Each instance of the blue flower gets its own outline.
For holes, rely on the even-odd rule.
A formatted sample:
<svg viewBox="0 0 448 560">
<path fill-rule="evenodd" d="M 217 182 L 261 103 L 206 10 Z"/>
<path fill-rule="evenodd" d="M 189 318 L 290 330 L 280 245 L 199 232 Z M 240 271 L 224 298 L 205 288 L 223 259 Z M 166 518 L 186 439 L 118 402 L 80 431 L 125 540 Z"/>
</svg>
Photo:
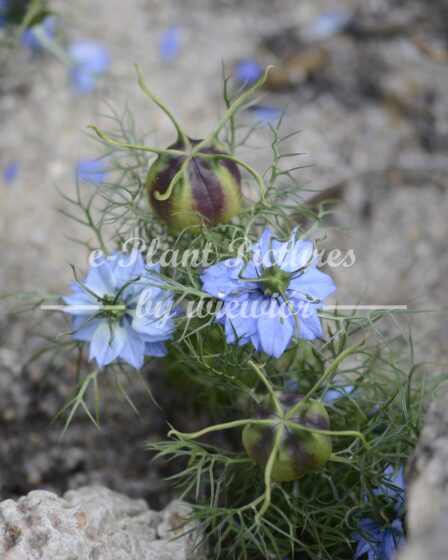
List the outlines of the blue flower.
<svg viewBox="0 0 448 560">
<path fill-rule="evenodd" d="M 10 184 L 17 178 L 19 171 L 19 162 L 15 161 L 11 161 L 10 163 L 5 166 L 3 173 L 3 179 L 6 184 Z"/>
<path fill-rule="evenodd" d="M 158 265 L 145 266 L 141 253 L 134 251 L 126 255 L 116 252 L 106 259 L 95 258 L 84 282 L 72 284 L 72 294 L 63 298 L 70 307 L 64 309 L 73 315 L 73 339 L 90 343 L 90 360 L 95 359 L 100 370 L 116 360 L 125 362 L 138 369 L 144 364 L 144 356 L 162 357 L 166 354 L 165 341 L 171 339 L 174 331 L 173 312 L 173 298 L 162 286 L 160 278 L 153 272 L 159 270 Z"/>
<path fill-rule="evenodd" d="M 348 385 L 344 386 L 340 386 L 334 387 L 324 394 L 323 403 L 330 403 L 336 400 L 349 395 L 353 392 L 355 387 L 352 385 Z"/>
<path fill-rule="evenodd" d="M 6 25 L 8 22 L 7 12 L 9 8 L 8 1 L 9 0 L 0 0 L 0 28 Z"/>
<path fill-rule="evenodd" d="M 335 285 L 329 276 L 317 270 L 317 259 L 313 254 L 313 245 L 311 241 L 297 240 L 294 231 L 288 242 L 281 242 L 267 228 L 258 241 L 253 245 L 249 259 L 245 260 L 241 257 L 220 262 L 205 269 L 202 275 L 203 290 L 223 302 L 222 306 L 217 315 L 217 321 L 224 325 L 227 342 L 242 345 L 251 343 L 257 351 L 262 351 L 271 356 L 278 357 L 285 351 L 294 337 L 310 340 L 322 337 L 322 327 L 317 312 L 322 305 L 323 300 L 335 290 Z"/>
<path fill-rule="evenodd" d="M 43 48 L 43 45 L 40 38 L 36 32 L 36 25 L 22 32 L 21 42 L 24 47 L 30 50 L 31 53 L 35 55 L 41 52 Z M 39 26 L 42 30 L 42 31 L 48 39 L 52 39 L 55 35 L 56 23 L 56 18 L 52 17 L 47 17 Z"/>
<path fill-rule="evenodd" d="M 159 43 L 159 52 L 161 57 L 165 62 L 169 63 L 173 62 L 178 55 L 180 51 L 181 47 L 181 28 L 178 26 L 170 26 L 163 34 Z"/>
<path fill-rule="evenodd" d="M 269 124 L 276 125 L 284 115 L 284 111 L 280 108 L 275 106 L 265 105 L 255 105 L 249 109 L 251 112 L 261 124 Z"/>
<path fill-rule="evenodd" d="M 396 551 L 404 544 L 404 531 L 402 521 L 396 518 L 389 526 L 384 526 L 372 519 L 367 518 L 361 520 L 359 524 L 359 531 L 353 535 L 353 539 L 358 542 L 354 557 L 356 560 L 364 556 L 368 560 L 394 560 Z"/>
<path fill-rule="evenodd" d="M 78 162 L 76 169 L 76 174 L 80 181 L 84 182 L 88 182 L 98 184 L 102 182 L 105 178 L 107 169 L 105 159 L 86 159 Z"/>
<path fill-rule="evenodd" d="M 359 523 L 359 530 L 353 535 L 353 539 L 358 542 L 357 548 L 355 554 L 355 560 L 365 555 L 368 560 L 393 560 L 395 557 L 395 552 L 404 544 L 404 530 L 402 521 L 397 517 L 387 526 L 370 518 L 361 519 Z M 393 502 L 393 507 L 395 515 L 399 516 L 402 512 L 405 497 L 404 492 L 405 484 L 403 470 L 402 466 L 395 474 L 394 469 L 391 465 L 384 470 L 384 482 L 377 488 L 372 491 L 376 495 L 385 495 L 388 501 Z"/>
<path fill-rule="evenodd" d="M 396 473 L 390 464 L 384 471 L 384 481 L 378 488 L 373 490 L 374 495 L 384 495 L 395 502 L 394 507 L 397 514 L 402 510 L 405 500 L 405 485 L 403 467 L 401 467 Z"/>
<path fill-rule="evenodd" d="M 236 80 L 239 85 L 246 85 L 250 86 L 256 83 L 262 77 L 264 73 L 264 69 L 262 65 L 255 60 L 250 59 L 246 59 L 239 62 L 236 67 L 235 72 L 235 76 Z"/>
<path fill-rule="evenodd" d="M 353 14 L 349 10 L 343 9 L 324 12 L 317 17 L 303 32 L 305 38 L 310 41 L 321 41 L 326 39 L 345 30 L 353 20 Z"/>
<path fill-rule="evenodd" d="M 69 44 L 68 53 L 73 62 L 73 66 L 70 71 L 69 77 L 73 88 L 76 92 L 81 94 L 93 91 L 96 87 L 96 78 L 108 70 L 111 61 L 109 53 L 102 44 L 94 41 L 86 40 L 80 40 Z"/>
</svg>

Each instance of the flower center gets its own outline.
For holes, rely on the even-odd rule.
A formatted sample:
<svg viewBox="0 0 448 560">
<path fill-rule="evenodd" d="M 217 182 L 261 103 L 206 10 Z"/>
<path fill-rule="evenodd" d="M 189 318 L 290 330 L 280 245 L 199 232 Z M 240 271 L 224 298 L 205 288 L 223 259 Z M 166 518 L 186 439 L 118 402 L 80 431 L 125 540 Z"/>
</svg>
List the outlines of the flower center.
<svg viewBox="0 0 448 560">
<path fill-rule="evenodd" d="M 261 277 L 261 286 L 263 291 L 266 296 L 271 296 L 277 294 L 282 294 L 286 291 L 290 284 L 291 274 L 275 266 L 273 266 L 268 268 L 264 269 Z"/>
<path fill-rule="evenodd" d="M 109 295 L 104 295 L 101 301 L 103 306 L 107 308 L 98 314 L 102 317 L 106 317 L 112 321 L 120 321 L 126 312 L 126 307 L 125 303 L 121 300 Z"/>
</svg>

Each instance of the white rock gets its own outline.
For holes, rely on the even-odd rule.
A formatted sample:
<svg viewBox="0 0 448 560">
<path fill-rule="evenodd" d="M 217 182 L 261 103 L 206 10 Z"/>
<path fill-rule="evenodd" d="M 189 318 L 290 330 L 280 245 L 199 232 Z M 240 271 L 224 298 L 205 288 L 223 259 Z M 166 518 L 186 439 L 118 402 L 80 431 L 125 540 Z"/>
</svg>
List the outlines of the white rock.
<svg viewBox="0 0 448 560">
<path fill-rule="evenodd" d="M 144 500 L 136 500 L 100 486 L 92 486 L 66 492 L 62 498 L 53 493 L 45 491 L 34 491 L 16 501 L 6 500 L 0 503 L 0 559 L 5 560 L 193 560 L 199 560 L 201 555 L 194 547 L 194 533 L 178 537 L 192 526 L 179 528 L 189 509 L 187 505 L 178 501 L 172 501 L 161 513 L 150 510 Z"/>
</svg>

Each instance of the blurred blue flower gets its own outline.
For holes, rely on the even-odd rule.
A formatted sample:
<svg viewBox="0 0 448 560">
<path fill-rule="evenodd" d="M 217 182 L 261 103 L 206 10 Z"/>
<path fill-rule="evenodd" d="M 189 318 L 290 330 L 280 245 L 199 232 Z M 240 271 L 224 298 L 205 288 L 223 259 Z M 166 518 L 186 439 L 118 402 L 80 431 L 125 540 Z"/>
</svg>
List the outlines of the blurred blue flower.
<svg viewBox="0 0 448 560">
<path fill-rule="evenodd" d="M 0 27 L 6 26 L 7 22 L 7 18 L 8 0 L 0 0 Z"/>
<path fill-rule="evenodd" d="M 43 49 L 43 45 L 39 37 L 36 32 L 37 26 L 33 26 L 22 33 L 21 42 L 24 47 L 30 50 L 33 55 L 40 53 Z M 56 17 L 47 17 L 39 26 L 48 39 L 52 39 L 54 37 L 56 28 Z"/>
<path fill-rule="evenodd" d="M 363 557 L 369 560 L 394 560 L 397 551 L 404 543 L 404 531 L 402 522 L 396 518 L 389 526 L 384 526 L 370 518 L 360 520 L 359 529 L 353 536 L 353 539 L 358 542 L 354 557 L 356 560 Z"/>
<path fill-rule="evenodd" d="M 263 76 L 264 70 L 263 66 L 255 60 L 251 59 L 247 59 L 239 62 L 236 67 L 235 72 L 235 76 L 236 80 L 239 85 L 246 85 L 250 86 L 254 84 Z"/>
<path fill-rule="evenodd" d="M 372 492 L 377 495 L 384 495 L 395 502 L 394 507 L 397 514 L 402 510 L 405 500 L 405 489 L 404 472 L 402 467 L 395 473 L 393 466 L 389 465 L 384 472 L 384 482 L 376 489 Z"/>
<path fill-rule="evenodd" d="M 310 340 L 322 337 L 322 328 L 317 312 L 322 305 L 323 300 L 335 290 L 335 285 L 329 276 L 317 270 L 317 260 L 314 256 L 313 242 L 296 239 L 296 230 L 287 242 L 280 241 L 267 228 L 258 241 L 252 247 L 249 259 L 245 261 L 241 256 L 223 261 L 209 267 L 202 273 L 203 290 L 222 301 L 222 306 L 217 315 L 217 321 L 225 327 L 226 342 L 242 345 L 251 343 L 257 351 L 262 351 L 271 356 L 278 357 L 285 351 L 294 336 Z"/>
<path fill-rule="evenodd" d="M 269 124 L 276 125 L 282 117 L 284 110 L 280 108 L 275 106 L 265 105 L 255 105 L 249 109 L 255 116 L 258 121 L 263 124 Z"/>
<path fill-rule="evenodd" d="M 134 251 L 125 255 L 119 252 L 115 252 L 107 258 L 94 258 L 85 280 L 72 284 L 72 295 L 62 297 L 69 307 L 64 310 L 73 315 L 73 339 L 90 343 L 89 360 L 95 359 L 100 370 L 116 360 L 125 362 L 138 369 L 142 367 L 145 356 L 161 357 L 166 354 L 165 341 L 171 339 L 174 331 L 173 312 L 173 298 L 162 286 L 161 280 L 154 272 L 159 270 L 158 265 L 145 266 L 141 253 Z"/>
<path fill-rule="evenodd" d="M 308 40 L 313 41 L 321 41 L 341 32 L 350 24 L 353 19 L 353 14 L 351 11 L 343 9 L 324 12 L 317 17 L 303 32 L 304 37 Z"/>
<path fill-rule="evenodd" d="M 106 176 L 107 168 L 106 163 L 104 159 L 86 159 L 78 162 L 76 169 L 77 176 L 81 182 L 88 182 L 98 184 L 104 180 Z"/>
<path fill-rule="evenodd" d="M 19 162 L 17 161 L 10 161 L 12 162 L 8 163 L 4 169 L 3 174 L 3 179 L 6 184 L 10 184 L 17 178 L 19 171 Z"/>
<path fill-rule="evenodd" d="M 73 89 L 80 94 L 91 92 L 96 88 L 96 81 L 97 77 L 106 72 L 110 65 L 111 61 L 109 53 L 101 43 L 88 40 L 80 40 L 69 44 L 68 53 L 73 62 L 73 66 L 70 70 L 69 76 Z"/>
<path fill-rule="evenodd" d="M 330 403 L 345 396 L 350 395 L 354 390 L 354 385 L 347 385 L 345 386 L 335 387 L 329 390 L 325 395 L 323 399 L 323 403 Z"/>
<path fill-rule="evenodd" d="M 395 557 L 395 552 L 401 547 L 404 542 L 404 532 L 403 523 L 398 517 L 402 512 L 405 498 L 404 491 L 405 486 L 403 468 L 401 467 L 396 473 L 391 465 L 384 470 L 384 481 L 379 487 L 373 490 L 374 495 L 383 495 L 387 497 L 388 501 L 393 501 L 394 512 L 397 517 L 389 525 L 385 525 L 370 518 L 361 519 L 359 523 L 359 530 L 353 535 L 353 539 L 358 542 L 357 548 L 355 554 L 355 560 L 365 555 L 368 560 L 393 560 Z"/>
<path fill-rule="evenodd" d="M 163 61 L 168 63 L 173 62 L 178 55 L 181 49 L 182 30 L 181 30 L 180 26 L 171 26 L 165 30 L 160 40 L 159 45 L 159 52 L 161 57 Z"/>
</svg>

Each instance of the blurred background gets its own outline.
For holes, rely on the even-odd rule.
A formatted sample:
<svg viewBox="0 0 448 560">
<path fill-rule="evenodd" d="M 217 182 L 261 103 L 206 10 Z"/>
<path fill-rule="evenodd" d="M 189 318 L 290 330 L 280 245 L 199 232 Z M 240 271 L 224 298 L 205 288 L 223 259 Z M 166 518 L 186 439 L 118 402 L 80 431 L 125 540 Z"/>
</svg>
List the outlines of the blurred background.
<svg viewBox="0 0 448 560">
<path fill-rule="evenodd" d="M 337 213 L 329 223 L 332 229 L 324 243 L 327 248 L 354 249 L 357 261 L 351 268 L 332 268 L 341 304 L 354 304 L 361 297 L 365 303 L 380 305 L 410 304 L 415 309 L 432 311 L 412 317 L 418 357 L 431 363 L 428 372 L 440 371 L 445 360 L 448 332 L 448 191 L 448 2 L 415 0 L 345 0 L 336 4 L 330 0 L 101 0 L 49 1 L 58 14 L 55 29 L 46 29 L 51 44 L 33 48 L 27 42 L 1 56 L 0 97 L 0 291 L 34 289 L 63 294 L 73 277 L 68 262 L 82 269 L 87 258 L 87 249 L 67 239 L 79 236 L 78 226 L 57 212 L 68 208 L 56 190 L 73 193 L 76 167 L 83 162 L 87 181 L 100 180 L 108 171 L 91 163 L 103 150 L 85 131 L 89 123 L 108 128 L 109 103 L 120 112 L 127 105 L 134 115 L 139 132 L 156 131 L 160 146 L 175 140 L 170 125 L 138 90 L 132 63 L 139 63 L 152 90 L 172 108 L 191 137 L 204 137 L 222 113 L 222 64 L 240 83 L 255 80 L 264 66 L 274 64 L 263 98 L 245 117 L 265 122 L 254 144 L 269 147 L 269 122 L 275 122 L 286 107 L 284 132 L 302 131 L 288 142 L 287 151 L 300 152 L 298 177 L 306 199 L 332 198 Z M 155 506 L 163 504 L 168 490 L 143 451 L 145 440 L 164 434 L 166 420 L 153 412 L 137 387 L 134 396 L 143 403 L 143 422 L 139 422 L 124 402 L 109 399 L 103 435 L 85 420 L 76 420 L 60 446 L 56 445 L 61 428 L 48 426 L 73 384 L 69 367 L 47 377 L 39 365 L 21 370 L 29 342 L 26 323 L 20 318 L 3 322 L 0 332 L 0 487 L 2 497 L 20 494 L 39 486 L 59 491 L 95 481 L 136 496 L 144 496 Z M 93 57 L 94 80 L 68 73 L 64 58 L 67 51 L 88 65 Z M 244 150 L 244 157 L 262 172 L 270 163 L 267 149 Z"/>
</svg>

